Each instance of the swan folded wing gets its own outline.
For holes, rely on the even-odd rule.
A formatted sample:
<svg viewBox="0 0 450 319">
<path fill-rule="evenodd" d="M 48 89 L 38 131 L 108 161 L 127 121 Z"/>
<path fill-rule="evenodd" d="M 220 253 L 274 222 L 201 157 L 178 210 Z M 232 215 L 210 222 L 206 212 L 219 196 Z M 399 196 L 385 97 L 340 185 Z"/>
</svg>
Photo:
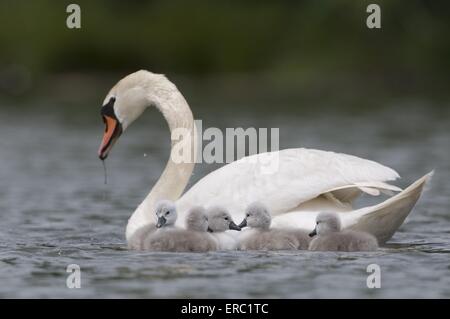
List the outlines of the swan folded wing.
<svg viewBox="0 0 450 319">
<path fill-rule="evenodd" d="M 419 179 L 395 196 L 383 202 L 373 206 L 363 208 L 341 215 L 342 228 L 346 228 L 370 233 L 376 237 L 380 244 L 385 242 L 391 237 L 404 221 L 419 198 L 426 183 L 433 177 L 434 170 Z"/>
<path fill-rule="evenodd" d="M 245 207 L 252 202 L 259 201 L 265 204 L 274 216 L 291 211 L 303 203 L 322 195 L 335 191 L 344 194 L 344 188 L 348 189 L 346 195 L 350 202 L 355 198 L 355 194 L 349 196 L 348 191 L 357 188 L 359 193 L 368 189 L 398 190 L 396 187 L 382 182 L 394 180 L 400 177 L 394 170 L 372 161 L 345 154 L 309 149 L 285 149 L 277 152 L 265 153 L 249 156 L 229 164 L 207 175 L 198 182 L 183 196 L 178 201 L 177 206 L 184 210 L 194 203 L 206 206 L 213 205 L 223 205 L 228 208 L 233 217 L 237 216 L 242 217 Z"/>
<path fill-rule="evenodd" d="M 342 203 L 351 203 L 358 197 L 363 193 L 368 194 L 372 196 L 378 196 L 382 193 L 391 196 L 396 192 L 402 191 L 402 189 L 394 185 L 389 184 L 381 181 L 373 181 L 369 182 L 359 182 L 334 188 L 324 194 L 330 194 L 337 200 Z"/>
</svg>

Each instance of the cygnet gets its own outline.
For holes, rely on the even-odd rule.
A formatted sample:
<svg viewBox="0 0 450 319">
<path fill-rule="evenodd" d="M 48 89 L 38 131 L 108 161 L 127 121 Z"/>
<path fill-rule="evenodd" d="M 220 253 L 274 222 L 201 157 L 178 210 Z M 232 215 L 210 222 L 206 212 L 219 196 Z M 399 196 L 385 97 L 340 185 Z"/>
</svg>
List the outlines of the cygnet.
<svg viewBox="0 0 450 319">
<path fill-rule="evenodd" d="M 339 217 L 336 213 L 326 212 L 320 212 L 316 219 L 316 227 L 310 234 L 311 237 L 317 236 L 310 242 L 309 250 L 320 251 L 345 251 L 349 252 L 356 251 L 374 251 L 379 247 L 376 238 L 371 234 L 358 231 L 348 230 L 341 230 L 341 223 Z"/>
<path fill-rule="evenodd" d="M 271 222 L 271 216 L 266 206 L 258 202 L 256 202 L 249 205 L 246 210 L 244 219 L 239 226 L 242 228 L 247 226 L 251 228 L 246 235 L 241 236 L 240 249 L 245 250 L 290 250 L 307 249 L 310 241 L 308 234 L 305 230 L 290 228 L 270 228 Z"/>
<path fill-rule="evenodd" d="M 214 236 L 218 243 L 218 250 L 234 250 L 238 248 L 239 241 L 229 232 L 232 230 L 240 231 L 242 229 L 237 225 L 236 225 L 228 211 L 224 208 L 219 206 L 213 206 L 207 209 L 208 221 L 209 226 L 208 231 Z"/>
</svg>

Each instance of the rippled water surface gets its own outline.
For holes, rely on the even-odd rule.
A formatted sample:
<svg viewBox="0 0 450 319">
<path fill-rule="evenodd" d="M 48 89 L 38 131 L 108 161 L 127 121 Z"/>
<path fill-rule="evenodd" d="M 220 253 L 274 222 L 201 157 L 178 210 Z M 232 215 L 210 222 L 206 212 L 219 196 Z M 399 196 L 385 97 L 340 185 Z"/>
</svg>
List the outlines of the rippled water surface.
<svg viewBox="0 0 450 319">
<path fill-rule="evenodd" d="M 139 298 L 164 297 L 272 297 L 277 298 L 372 297 L 450 297 L 450 113 L 444 109 L 429 111 L 426 106 L 412 108 L 402 105 L 367 114 L 331 114 L 327 112 L 311 115 L 266 113 L 253 115 L 249 112 L 213 114 L 206 109 L 199 111 L 196 117 L 204 119 L 204 126 L 280 127 L 281 147 L 306 147 L 339 151 L 375 160 L 395 168 L 403 178 L 397 184 L 404 187 L 432 169 L 436 169 L 435 177 L 410 216 L 386 247 L 372 253 L 250 252 L 214 252 L 203 254 L 181 254 L 126 251 L 124 233 L 127 219 L 155 182 L 163 169 L 169 152 L 169 138 L 167 128 L 158 112 L 149 112 L 120 139 L 107 162 L 108 185 L 103 185 L 103 169 L 95 154 L 103 131 L 97 108 L 88 114 L 74 116 L 71 112 L 52 107 L 28 108 L 23 112 L 14 108 L 0 109 L 0 297 L 90 298 L 135 297 Z M 373 263 L 380 265 L 382 273 L 381 289 L 368 289 L 366 266 Z M 81 289 L 67 289 L 66 284 L 68 264 L 78 264 L 81 268 Z M 193 182 L 216 167 L 201 164 L 195 171 Z M 370 199 L 364 198 L 360 205 L 371 203 Z"/>
</svg>

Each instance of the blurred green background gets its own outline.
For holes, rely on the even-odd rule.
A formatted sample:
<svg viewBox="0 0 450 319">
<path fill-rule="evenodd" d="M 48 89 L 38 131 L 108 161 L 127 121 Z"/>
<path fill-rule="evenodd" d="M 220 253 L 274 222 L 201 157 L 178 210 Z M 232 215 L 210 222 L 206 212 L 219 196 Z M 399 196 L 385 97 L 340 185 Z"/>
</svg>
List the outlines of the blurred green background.
<svg viewBox="0 0 450 319">
<path fill-rule="evenodd" d="M 110 1 L 0 0 L 0 103 L 6 106 L 22 101 L 52 100 L 69 105 L 99 105 L 107 91 L 122 76 L 142 68 L 168 75 L 187 97 L 191 104 L 209 104 L 215 101 L 241 107 L 248 104 L 261 106 L 268 105 L 304 110 L 320 105 L 336 108 L 364 109 L 386 105 L 386 101 L 402 99 L 413 100 L 426 100 L 428 104 L 442 107 L 449 100 L 450 68 L 450 1 L 403 0 L 365 1 L 347 0 L 269 1 Z M 378 3 L 382 10 L 382 29 L 368 29 L 366 25 L 366 6 L 371 3 Z M 67 29 L 66 24 L 66 6 L 73 2 L 81 6 L 81 29 Z"/>
</svg>

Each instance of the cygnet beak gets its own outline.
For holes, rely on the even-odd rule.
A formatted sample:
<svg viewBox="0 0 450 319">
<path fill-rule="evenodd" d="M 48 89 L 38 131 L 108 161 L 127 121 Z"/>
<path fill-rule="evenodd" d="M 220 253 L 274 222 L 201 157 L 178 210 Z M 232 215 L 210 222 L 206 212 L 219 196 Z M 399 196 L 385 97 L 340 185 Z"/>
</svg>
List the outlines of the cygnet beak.
<svg viewBox="0 0 450 319">
<path fill-rule="evenodd" d="M 317 235 L 317 232 L 315 228 L 309 235 L 311 237 L 313 237 Z"/>
<path fill-rule="evenodd" d="M 231 221 L 229 225 L 229 229 L 234 230 L 241 231 L 241 228 L 232 221 Z"/>
<path fill-rule="evenodd" d="M 247 226 L 247 221 L 245 218 L 239 225 L 238 227 L 241 228 L 243 228 Z"/>
<path fill-rule="evenodd" d="M 158 220 L 156 226 L 158 228 L 160 228 L 165 225 L 167 221 L 165 217 L 163 216 L 159 217 L 158 216 Z"/>
</svg>

